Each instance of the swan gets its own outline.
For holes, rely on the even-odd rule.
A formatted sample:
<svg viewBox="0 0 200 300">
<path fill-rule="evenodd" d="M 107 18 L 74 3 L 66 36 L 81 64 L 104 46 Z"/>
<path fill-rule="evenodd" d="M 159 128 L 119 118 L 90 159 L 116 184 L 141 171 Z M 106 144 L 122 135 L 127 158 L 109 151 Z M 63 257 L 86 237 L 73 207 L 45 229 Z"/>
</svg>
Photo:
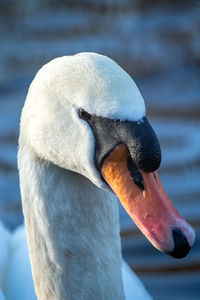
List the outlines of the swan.
<svg viewBox="0 0 200 300">
<path fill-rule="evenodd" d="M 22 250 L 26 259 L 29 252 L 35 291 L 38 300 L 57 299 L 151 299 L 140 281 L 122 260 L 117 196 L 129 215 L 144 234 L 157 249 L 177 258 L 186 256 L 196 239 L 193 229 L 179 214 L 167 196 L 161 183 L 157 172 L 161 159 L 161 153 L 158 140 L 146 116 L 144 101 L 134 81 L 121 67 L 108 57 L 94 53 L 81 53 L 75 55 L 56 58 L 42 67 L 36 75 L 30 86 L 21 116 L 18 159 L 20 186 L 28 246 Z M 7 289 L 12 286 L 11 279 L 13 273 L 8 271 Z M 16 270 L 16 278 L 21 279 Z"/>
</svg>

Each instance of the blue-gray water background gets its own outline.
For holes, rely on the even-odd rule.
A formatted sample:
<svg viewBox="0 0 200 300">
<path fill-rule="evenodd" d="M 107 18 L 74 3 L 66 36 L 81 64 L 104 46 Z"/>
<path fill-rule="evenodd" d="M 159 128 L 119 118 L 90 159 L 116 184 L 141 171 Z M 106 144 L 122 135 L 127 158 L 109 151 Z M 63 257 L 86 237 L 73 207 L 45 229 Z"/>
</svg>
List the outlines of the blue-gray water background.
<svg viewBox="0 0 200 300">
<path fill-rule="evenodd" d="M 160 175 L 167 192 L 175 205 L 187 220 L 195 227 L 197 234 L 196 244 L 188 256 L 182 260 L 175 260 L 155 250 L 139 232 L 120 206 L 123 255 L 146 285 L 150 293 L 158 300 L 195 300 L 200 299 L 200 6 L 199 1 L 172 1 L 168 0 L 158 1 L 132 0 L 64 1 L 0 0 L 0 220 L 11 229 L 23 222 L 19 189 L 16 159 L 20 112 L 30 83 L 37 70 L 45 63 L 54 57 L 73 54 L 84 51 L 98 52 L 109 56 L 118 62 L 135 80 L 145 100 L 147 108 L 147 113 L 158 136 L 161 144 L 163 154 Z"/>
</svg>

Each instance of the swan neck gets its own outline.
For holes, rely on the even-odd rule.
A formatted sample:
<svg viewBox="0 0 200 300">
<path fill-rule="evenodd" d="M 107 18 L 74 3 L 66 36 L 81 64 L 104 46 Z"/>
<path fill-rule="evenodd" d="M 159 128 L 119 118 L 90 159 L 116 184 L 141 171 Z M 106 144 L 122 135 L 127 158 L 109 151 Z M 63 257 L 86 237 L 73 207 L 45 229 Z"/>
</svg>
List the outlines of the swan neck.
<svg viewBox="0 0 200 300">
<path fill-rule="evenodd" d="M 122 282 L 121 267 L 121 249 L 119 231 L 118 208 L 116 198 L 111 194 L 105 192 L 97 188 L 87 179 L 79 174 L 68 171 L 46 162 L 39 159 L 33 154 L 21 147 L 19 150 L 19 162 L 20 184 L 25 221 L 32 271 L 37 298 L 40 300 L 53 299 L 97 299 L 97 294 L 100 299 L 124 299 Z"/>
</svg>

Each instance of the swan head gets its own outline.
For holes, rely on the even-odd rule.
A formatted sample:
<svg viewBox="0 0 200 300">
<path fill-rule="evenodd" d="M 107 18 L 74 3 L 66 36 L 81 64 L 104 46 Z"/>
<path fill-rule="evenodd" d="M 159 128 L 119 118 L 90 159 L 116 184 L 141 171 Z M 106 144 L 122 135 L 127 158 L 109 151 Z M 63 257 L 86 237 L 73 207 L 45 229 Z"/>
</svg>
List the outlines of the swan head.
<svg viewBox="0 0 200 300">
<path fill-rule="evenodd" d="M 105 56 L 93 53 L 82 53 L 72 56 L 66 56 L 57 58 L 46 64 L 39 70 L 30 86 L 21 119 L 21 128 L 26 136 L 26 140 L 35 154 L 46 160 L 54 163 L 66 169 L 77 172 L 87 177 L 96 185 L 101 188 L 108 189 L 108 187 L 102 179 L 101 175 L 94 165 L 95 140 L 94 135 L 88 123 L 80 117 L 81 111 L 85 111 L 92 116 L 99 116 L 104 118 L 134 121 L 142 120 L 145 115 L 145 105 L 142 97 L 136 85 L 129 75 L 112 60 Z"/>
<path fill-rule="evenodd" d="M 178 213 L 166 195 L 156 172 L 160 164 L 161 158 L 161 153 L 158 140 L 146 117 L 144 101 L 136 85 L 130 76 L 112 60 L 105 56 L 93 53 L 81 53 L 73 56 L 67 56 L 55 59 L 41 68 L 35 77 L 30 87 L 22 114 L 21 123 L 20 145 L 26 144 L 35 156 L 62 168 L 76 172 L 86 177 L 93 182 L 96 186 L 105 190 L 113 190 L 118 197 L 129 214 L 142 231 L 155 247 L 175 257 L 184 257 L 194 242 L 194 231 Z"/>
</svg>

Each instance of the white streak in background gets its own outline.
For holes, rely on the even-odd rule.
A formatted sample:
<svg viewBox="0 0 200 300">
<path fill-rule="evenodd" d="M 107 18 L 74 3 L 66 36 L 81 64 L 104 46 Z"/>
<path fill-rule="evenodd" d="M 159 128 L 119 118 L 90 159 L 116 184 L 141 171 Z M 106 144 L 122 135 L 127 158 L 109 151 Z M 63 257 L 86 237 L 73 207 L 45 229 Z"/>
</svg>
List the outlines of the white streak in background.
<svg viewBox="0 0 200 300">
<path fill-rule="evenodd" d="M 183 166 L 188 163 L 200 158 L 200 122 L 198 121 L 188 119 L 168 118 L 163 118 L 161 119 L 157 118 L 153 119 L 151 123 L 161 141 L 165 139 L 169 141 L 168 145 L 164 145 L 162 152 L 162 167 L 166 166 L 181 165 Z M 170 144 L 170 138 L 173 141 Z"/>
</svg>

